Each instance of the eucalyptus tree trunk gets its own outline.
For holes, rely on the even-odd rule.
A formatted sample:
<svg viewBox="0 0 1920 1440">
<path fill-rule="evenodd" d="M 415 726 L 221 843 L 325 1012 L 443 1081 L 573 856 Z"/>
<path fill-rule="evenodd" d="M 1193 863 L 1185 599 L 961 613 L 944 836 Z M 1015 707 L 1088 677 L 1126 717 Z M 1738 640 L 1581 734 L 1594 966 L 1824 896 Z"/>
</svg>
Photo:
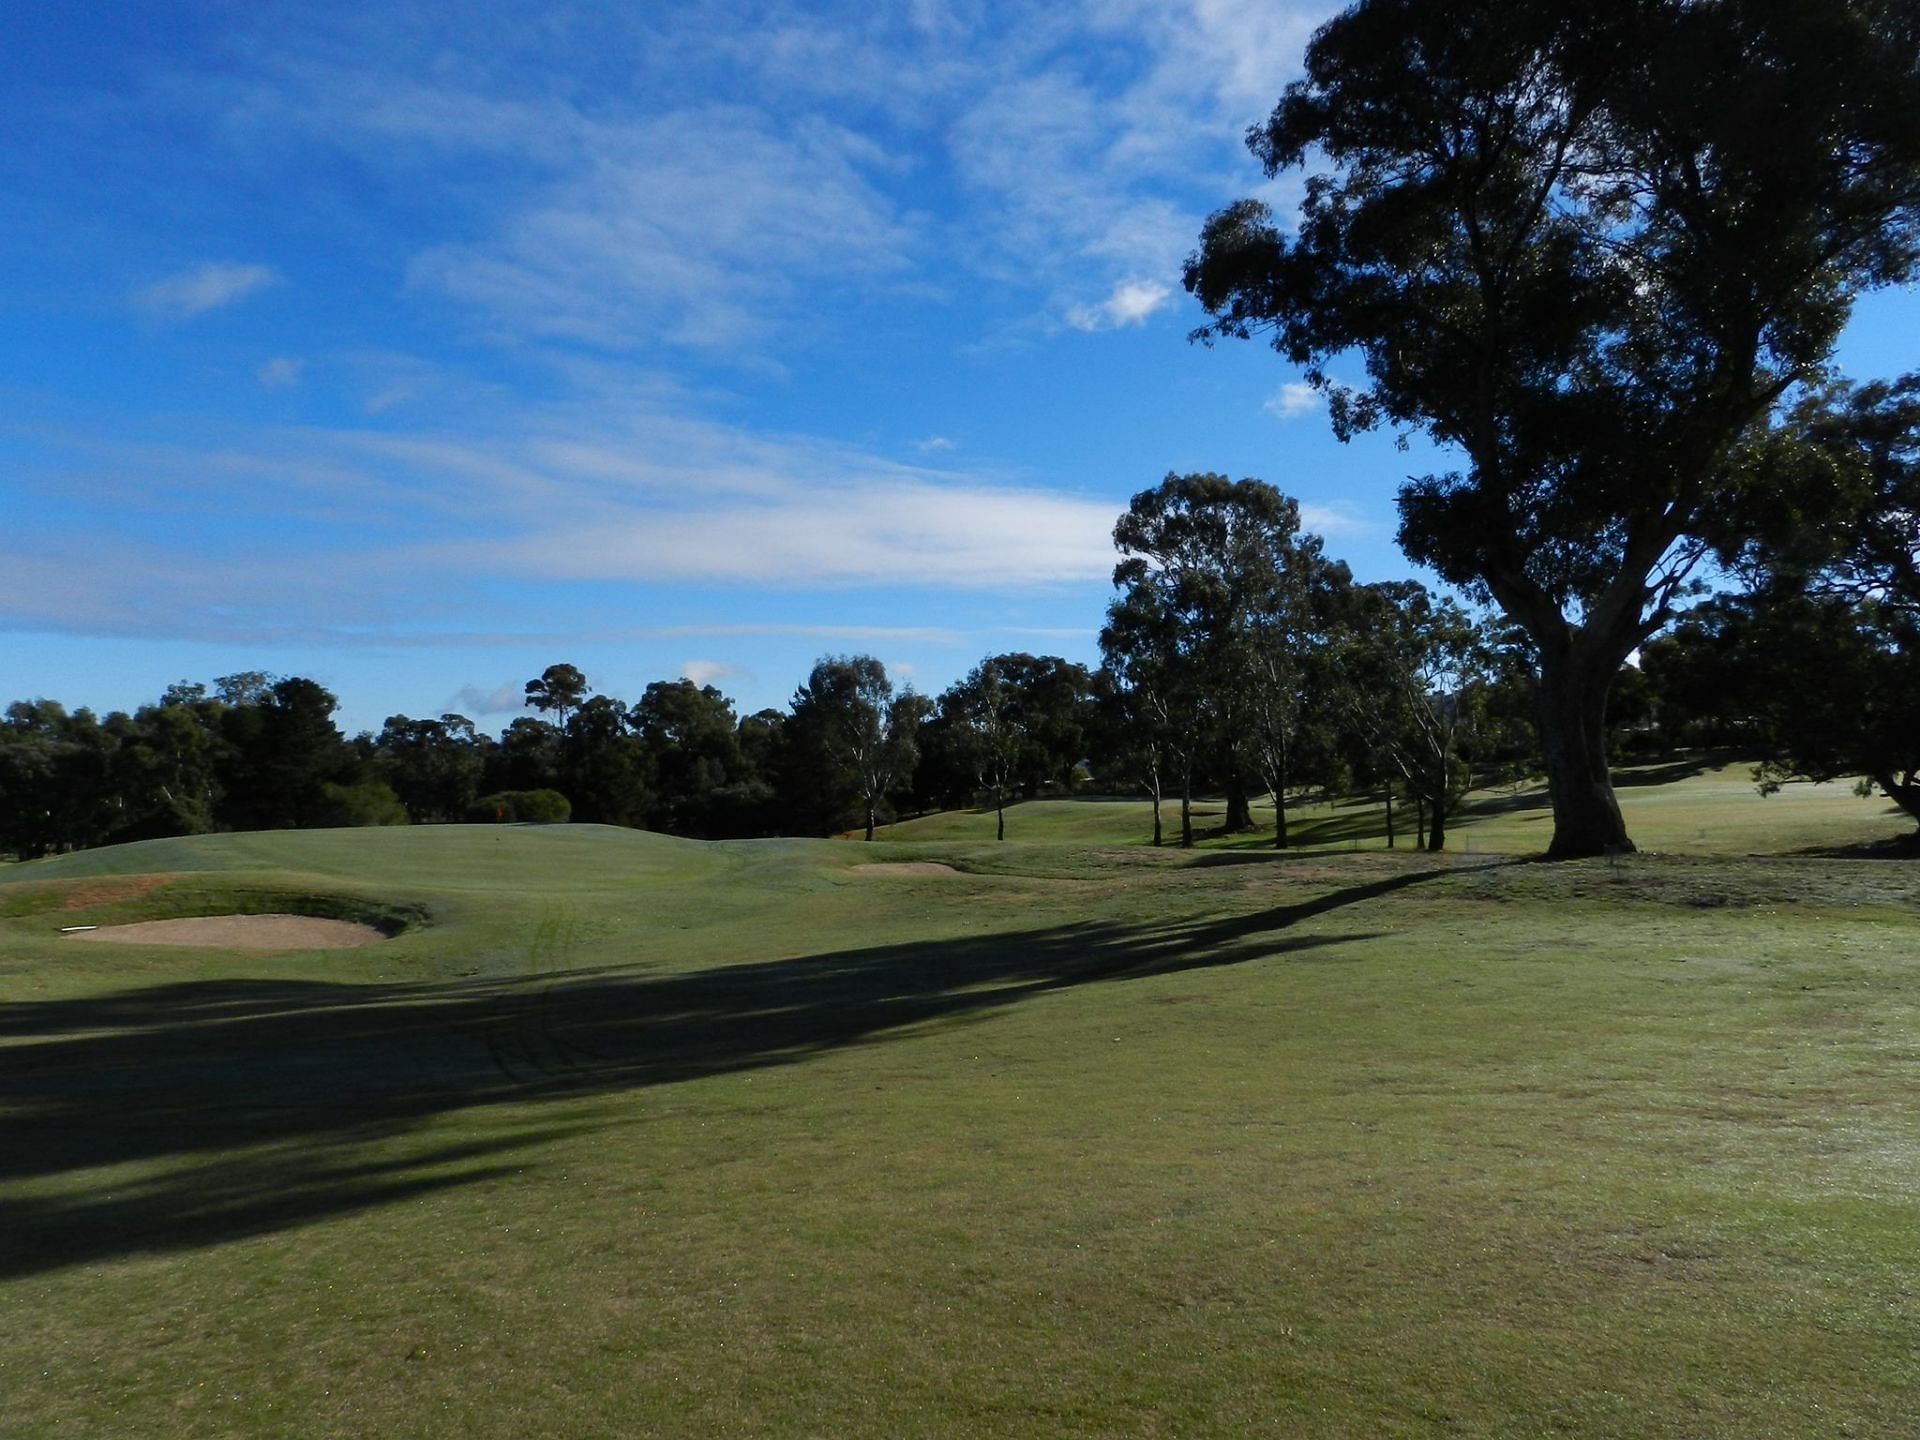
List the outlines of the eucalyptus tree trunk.
<svg viewBox="0 0 1920 1440">
<path fill-rule="evenodd" d="M 1261 747 L 1262 777 L 1274 802 L 1275 818 L 1274 849 L 1287 849 L 1290 843 L 1286 793 L 1289 777 L 1289 751 L 1288 738 L 1284 729 L 1271 729 Z"/>
<path fill-rule="evenodd" d="M 1191 815 L 1191 788 L 1192 769 L 1190 761 L 1185 761 L 1182 767 L 1181 814 L 1181 848 L 1192 848 L 1194 844 Z"/>
<path fill-rule="evenodd" d="M 1920 824 L 1920 780 L 1910 771 L 1903 779 L 1897 778 L 1891 769 L 1878 771 L 1871 777 L 1889 799 L 1918 824 Z"/>
<path fill-rule="evenodd" d="M 1627 833 L 1612 785 L 1605 747 L 1605 712 L 1612 681 L 1619 668 L 1619 661 L 1597 662 L 1573 653 L 1552 653 L 1543 648 L 1541 663 L 1541 736 L 1554 821 L 1553 836 L 1547 853 L 1550 860 L 1632 852 L 1636 848 Z"/>
<path fill-rule="evenodd" d="M 1254 828 L 1251 815 L 1250 798 L 1247 785 L 1237 765 L 1229 767 L 1227 784 L 1225 788 L 1226 809 L 1224 827 L 1225 833 L 1234 834 L 1245 832 Z"/>
</svg>

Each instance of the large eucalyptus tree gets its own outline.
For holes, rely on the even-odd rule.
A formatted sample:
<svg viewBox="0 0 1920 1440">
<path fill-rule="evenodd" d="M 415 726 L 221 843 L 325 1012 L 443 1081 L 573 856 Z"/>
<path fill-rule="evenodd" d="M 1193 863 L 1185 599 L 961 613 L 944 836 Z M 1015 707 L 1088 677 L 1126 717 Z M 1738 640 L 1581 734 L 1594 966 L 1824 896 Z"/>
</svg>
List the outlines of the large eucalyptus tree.
<svg viewBox="0 0 1920 1440">
<path fill-rule="evenodd" d="M 1554 805 L 1553 856 L 1631 848 L 1610 783 L 1603 737 L 1608 691 L 1626 656 L 1668 622 L 1695 566 L 1752 474 L 1735 462 L 1741 441 L 1824 367 L 1857 293 L 1912 277 L 1920 244 L 1920 4 L 1892 0 L 1361 0 L 1322 27 L 1308 49 L 1305 72 L 1248 140 L 1270 176 L 1308 171 L 1298 227 L 1290 230 L 1259 201 L 1240 201 L 1209 218 L 1185 281 L 1214 318 L 1198 338 L 1267 336 L 1325 392 L 1340 435 L 1381 424 L 1426 432 L 1462 458 L 1460 470 L 1412 478 L 1400 492 L 1401 544 L 1410 558 L 1493 598 L 1531 637 L 1541 664 L 1542 737 Z M 1363 362 L 1365 380 L 1346 386 L 1333 371 Z"/>
</svg>

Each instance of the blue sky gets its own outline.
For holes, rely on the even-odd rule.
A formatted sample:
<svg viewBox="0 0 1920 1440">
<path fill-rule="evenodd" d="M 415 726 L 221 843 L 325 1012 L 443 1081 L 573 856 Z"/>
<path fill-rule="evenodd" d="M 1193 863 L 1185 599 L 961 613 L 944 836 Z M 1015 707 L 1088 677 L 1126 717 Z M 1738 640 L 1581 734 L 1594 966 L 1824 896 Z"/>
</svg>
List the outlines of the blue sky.
<svg viewBox="0 0 1920 1440">
<path fill-rule="evenodd" d="M 1091 660 L 1111 569 L 1110 524 L 1130 494 L 1175 469 L 1262 476 L 1300 498 L 1312 524 L 1364 580 L 1407 573 L 1392 544 L 1394 487 L 1432 457 L 1380 435 L 1340 447 L 1296 374 L 1260 345 L 1189 346 L 1199 315 L 1177 278 L 1207 212 L 1249 192 L 1287 208 L 1298 182 L 1265 183 L 1239 139 L 1270 107 L 1328 6 L 1224 0 L 1067 0 L 1034 4 L 322 4 L 13 5 L 0 21 L 0 499 L 0 700 L 42 695 L 106 710 L 148 701 L 169 683 L 251 669 L 312 676 L 338 693 L 347 730 L 456 709 L 495 729 L 515 713 L 523 681 L 563 660 L 622 698 L 681 673 L 717 684 L 747 709 L 783 704 L 819 654 L 866 650 L 924 690 L 938 691 L 986 653 L 1022 648 Z M 1912 368 L 1920 304 L 1908 290 L 1865 301 L 1838 358 L 1861 377 Z"/>
</svg>

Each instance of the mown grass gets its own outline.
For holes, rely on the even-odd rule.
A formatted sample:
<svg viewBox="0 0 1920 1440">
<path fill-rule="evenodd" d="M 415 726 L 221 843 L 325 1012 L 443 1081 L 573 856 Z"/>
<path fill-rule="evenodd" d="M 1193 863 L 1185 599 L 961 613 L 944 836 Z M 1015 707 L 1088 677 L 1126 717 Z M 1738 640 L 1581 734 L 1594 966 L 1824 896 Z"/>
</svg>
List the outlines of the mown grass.
<svg viewBox="0 0 1920 1440">
<path fill-rule="evenodd" d="M 1920 1407 L 1920 1130 L 1920 891 L 1911 862 L 1787 857 L 1714 819 L 1715 854 L 1546 866 L 1494 855 L 1180 853 L 1097 843 L 1098 835 L 881 844 L 785 841 L 707 846 L 591 827 L 340 832 L 159 842 L 0 871 L 0 1412 L 16 1435 L 1908 1436 Z M 368 950 L 268 956 L 61 945 L 56 928 L 267 893 L 417 908 L 423 922 Z M 860 870 L 865 861 L 946 860 L 957 877 Z"/>
<path fill-rule="evenodd" d="M 1703 756 L 1617 770 L 1616 790 L 1630 834 L 1641 849 L 1692 854 L 1808 851 L 1857 847 L 1913 832 L 1912 822 L 1881 796 L 1863 800 L 1848 783 L 1792 783 L 1764 797 L 1754 783 L 1752 762 Z M 1545 851 L 1553 823 L 1544 784 L 1538 779 L 1472 791 L 1448 823 L 1449 849 L 1472 854 L 1531 854 Z M 1008 838 L 1030 843 L 1145 845 L 1152 841 L 1151 804 L 1143 799 L 1105 798 L 1019 802 L 1007 808 Z M 1386 809 L 1379 795 L 1289 805 L 1289 846 L 1311 850 L 1387 849 Z M 881 829 L 882 838 L 927 842 L 993 839 L 995 818 L 991 808 L 918 817 Z M 1196 839 L 1202 848 L 1262 849 L 1272 847 L 1273 809 L 1264 797 L 1252 804 L 1258 833 L 1222 835 L 1224 807 L 1218 797 L 1202 797 L 1193 804 Z M 1414 846 L 1415 809 L 1401 802 L 1395 806 L 1396 849 Z M 1179 840 L 1178 796 L 1161 806 L 1166 844 Z"/>
</svg>

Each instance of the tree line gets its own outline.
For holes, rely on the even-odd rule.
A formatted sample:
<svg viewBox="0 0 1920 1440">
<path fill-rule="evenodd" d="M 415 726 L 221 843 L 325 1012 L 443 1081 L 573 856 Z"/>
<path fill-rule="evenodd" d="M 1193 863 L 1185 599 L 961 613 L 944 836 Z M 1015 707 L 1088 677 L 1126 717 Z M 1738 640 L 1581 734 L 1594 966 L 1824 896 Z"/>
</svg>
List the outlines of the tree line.
<svg viewBox="0 0 1920 1440">
<path fill-rule="evenodd" d="M 1541 769 L 1539 660 L 1525 630 L 1409 580 L 1362 585 L 1300 522 L 1298 503 L 1262 481 L 1189 473 L 1139 492 L 1114 527 L 1118 561 L 1096 668 L 1026 652 L 989 655 L 936 697 L 897 687 L 875 657 L 824 656 L 785 708 L 740 715 L 721 690 L 685 679 L 652 682 L 633 703 L 597 691 L 578 667 L 555 663 L 523 687 L 528 710 L 493 737 L 459 714 L 389 717 L 379 731 L 345 737 L 333 720 L 337 699 L 315 680 L 250 672 L 170 687 L 155 703 L 102 716 L 44 699 L 16 701 L 0 721 L 0 850 L 23 857 L 122 841 L 212 831 L 357 825 L 582 820 L 705 838 L 861 832 L 907 812 L 990 806 L 1003 839 L 1009 801 L 1092 790 L 1150 797 L 1153 842 L 1194 843 L 1193 797 L 1224 795 L 1226 831 L 1254 829 L 1253 798 L 1271 801 L 1273 844 L 1288 845 L 1290 799 L 1363 794 L 1385 800 L 1387 838 L 1442 849 L 1454 809 L 1474 784 Z M 1920 439 L 1920 381 L 1829 393 L 1767 461 L 1799 475 L 1776 492 L 1843 482 L 1853 496 L 1849 522 L 1811 530 L 1792 503 L 1740 555 L 1744 587 L 1696 606 L 1615 680 L 1614 741 L 1650 754 L 1681 744 L 1721 744 L 1764 756 L 1763 782 L 1861 774 L 1920 819 L 1915 713 L 1920 713 L 1920 587 L 1913 534 Z"/>
</svg>

